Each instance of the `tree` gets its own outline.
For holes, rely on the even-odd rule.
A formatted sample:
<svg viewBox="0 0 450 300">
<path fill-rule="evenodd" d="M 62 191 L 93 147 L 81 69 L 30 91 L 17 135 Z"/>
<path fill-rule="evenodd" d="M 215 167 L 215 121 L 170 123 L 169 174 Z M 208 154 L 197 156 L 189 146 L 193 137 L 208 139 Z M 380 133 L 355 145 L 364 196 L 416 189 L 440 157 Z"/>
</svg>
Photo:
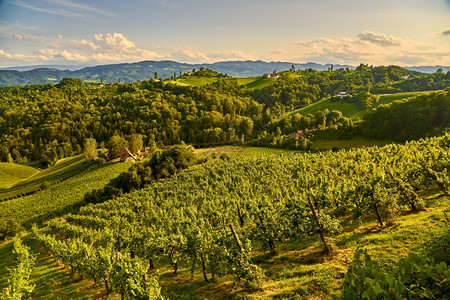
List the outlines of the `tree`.
<svg viewBox="0 0 450 300">
<path fill-rule="evenodd" d="M 97 153 L 96 151 L 97 147 L 97 143 L 95 139 L 93 138 L 86 138 L 84 144 L 84 153 L 83 151 L 86 160 L 90 161 L 93 160 Z"/>
<path fill-rule="evenodd" d="M 123 147 L 127 147 L 128 146 L 128 142 L 122 137 L 118 135 L 113 135 L 108 141 L 106 145 L 107 148 L 109 152 L 109 157 L 112 158 L 118 157 L 120 152 L 121 151 Z"/>
<path fill-rule="evenodd" d="M 154 78 L 155 80 L 158 79 L 158 74 L 156 71 L 154 74 Z"/>
<path fill-rule="evenodd" d="M 442 73 L 443 71 L 443 69 L 442 68 L 438 68 L 436 71 L 436 73 Z"/>
<path fill-rule="evenodd" d="M 142 136 L 139 134 L 133 134 L 130 136 L 129 143 L 129 149 L 131 153 L 135 154 L 143 148 L 143 143 Z"/>
</svg>

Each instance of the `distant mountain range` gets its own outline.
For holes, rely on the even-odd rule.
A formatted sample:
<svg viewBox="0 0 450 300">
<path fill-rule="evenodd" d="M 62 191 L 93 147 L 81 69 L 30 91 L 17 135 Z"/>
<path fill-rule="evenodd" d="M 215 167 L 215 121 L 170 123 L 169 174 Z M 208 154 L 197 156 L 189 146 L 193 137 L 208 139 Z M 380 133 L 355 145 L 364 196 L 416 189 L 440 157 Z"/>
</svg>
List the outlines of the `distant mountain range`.
<svg viewBox="0 0 450 300">
<path fill-rule="evenodd" d="M 235 77 L 244 77 L 257 76 L 275 71 L 282 71 L 291 69 L 293 65 L 296 69 L 314 69 L 319 71 L 328 70 L 332 64 L 318 64 L 310 62 L 302 64 L 287 62 L 242 61 L 227 61 L 208 64 L 193 64 L 181 63 L 173 61 L 140 61 L 142 62 L 102 65 L 87 67 L 70 65 L 47 65 L 35 66 L 11 67 L 0 69 L 0 86 L 8 86 L 32 84 L 58 83 L 63 78 L 69 77 L 74 78 L 79 78 L 85 81 L 89 81 L 98 82 L 102 79 L 104 83 L 121 81 L 122 82 L 132 82 L 140 80 L 147 80 L 154 77 L 156 71 L 159 78 L 165 78 L 187 72 L 204 67 Z M 444 72 L 450 71 L 450 67 L 442 66 L 422 66 L 418 67 L 409 67 L 406 69 L 427 73 L 434 72 L 441 67 Z M 354 69 L 355 66 L 334 64 L 333 69 L 346 68 Z"/>
</svg>

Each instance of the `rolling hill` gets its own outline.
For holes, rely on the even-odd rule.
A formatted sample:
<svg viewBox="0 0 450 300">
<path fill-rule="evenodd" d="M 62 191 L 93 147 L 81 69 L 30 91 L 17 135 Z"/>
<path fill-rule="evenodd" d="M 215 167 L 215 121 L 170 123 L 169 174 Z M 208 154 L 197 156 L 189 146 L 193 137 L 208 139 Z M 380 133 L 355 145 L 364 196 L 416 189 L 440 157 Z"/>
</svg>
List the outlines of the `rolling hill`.
<svg viewBox="0 0 450 300">
<path fill-rule="evenodd" d="M 155 72 L 157 72 L 159 78 L 166 78 L 173 77 L 175 72 L 177 77 L 180 74 L 204 67 L 235 77 L 246 77 L 259 76 L 265 73 L 270 73 L 275 70 L 280 71 L 291 69 L 293 64 L 296 69 L 304 69 L 327 70 L 332 64 L 323 65 L 314 63 L 298 64 L 287 62 L 240 61 L 227 61 L 208 64 L 193 64 L 181 63 L 173 61 L 140 61 L 142 62 L 104 65 L 83 68 L 76 70 L 63 70 L 54 67 L 48 68 L 41 67 L 30 70 L 26 68 L 17 68 L 26 71 L 10 70 L 12 68 L 0 70 L 0 86 L 7 86 L 35 84 L 57 83 L 63 78 L 79 78 L 85 81 L 92 82 L 100 82 L 101 78 L 105 83 L 118 81 L 127 82 L 132 82 L 154 78 Z M 348 67 L 353 69 L 353 66 L 341 65 L 335 65 L 335 68 L 344 68 Z"/>
</svg>

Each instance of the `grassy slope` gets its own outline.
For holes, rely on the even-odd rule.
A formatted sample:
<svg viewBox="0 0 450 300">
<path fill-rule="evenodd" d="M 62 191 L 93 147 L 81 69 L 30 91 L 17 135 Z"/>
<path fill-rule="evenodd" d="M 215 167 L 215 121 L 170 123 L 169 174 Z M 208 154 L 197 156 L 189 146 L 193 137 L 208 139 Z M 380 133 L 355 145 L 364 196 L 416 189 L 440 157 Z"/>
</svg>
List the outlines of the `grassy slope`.
<svg viewBox="0 0 450 300">
<path fill-rule="evenodd" d="M 313 142 L 313 146 L 321 150 L 330 150 L 335 147 L 342 149 L 349 149 L 354 148 L 369 147 L 376 146 L 380 147 L 385 145 L 391 143 L 390 141 L 386 140 L 378 140 L 368 139 L 361 137 L 353 137 L 353 138 L 341 140 L 336 140 L 318 139 Z"/>
<path fill-rule="evenodd" d="M 19 181 L 23 179 L 31 176 L 38 172 L 38 170 L 32 167 L 22 165 L 18 164 L 6 163 L 0 163 L 0 189 L 7 188 L 15 184 Z"/>
<path fill-rule="evenodd" d="M 0 201 L 13 198 L 15 197 L 34 193 L 42 189 L 42 184 L 49 185 L 47 186 L 54 185 L 79 173 L 86 169 L 89 165 L 85 163 L 83 155 L 61 159 L 54 165 L 41 171 L 35 173 L 31 176 L 23 179 L 8 188 L 9 189 L 0 190 Z"/>
<path fill-rule="evenodd" d="M 208 158 L 224 154 L 230 158 L 233 158 L 239 156 L 251 157 L 256 156 L 261 156 L 273 154 L 278 154 L 291 153 L 294 151 L 292 150 L 278 149 L 274 148 L 254 147 L 227 146 L 223 146 L 219 147 L 214 147 L 210 148 L 196 149 L 198 155 L 202 158 Z"/>
<path fill-rule="evenodd" d="M 86 165 L 81 172 L 66 180 L 52 185 L 47 189 L 28 196 L 8 200 L 0 203 L 0 219 L 11 218 L 9 219 L 19 220 L 24 224 L 46 218 L 57 213 L 67 212 L 73 206 L 79 205 L 82 201 L 86 193 L 92 190 L 101 188 L 109 182 L 109 180 L 117 176 L 122 172 L 126 171 L 131 165 L 131 163 L 113 163 L 98 165 L 86 163 L 82 158 L 77 157 L 67 159 L 56 165 L 56 170 L 49 170 L 44 174 L 40 174 L 33 179 L 46 182 L 50 177 L 54 179 L 57 174 L 62 175 L 66 174 L 62 170 L 70 168 L 70 164 L 65 163 L 70 160 L 75 166 L 82 163 Z"/>
<path fill-rule="evenodd" d="M 260 75 L 255 77 L 230 78 L 224 78 L 224 80 L 235 81 L 240 85 L 246 86 L 247 88 L 260 89 L 273 83 L 277 79 L 272 79 L 262 78 Z M 213 83 L 220 79 L 217 77 L 205 77 L 188 76 L 184 76 L 171 81 L 171 82 L 181 85 L 186 86 L 201 86 Z"/>
<path fill-rule="evenodd" d="M 342 112 L 345 117 L 353 118 L 362 117 L 365 112 L 365 108 L 361 105 L 357 103 L 346 103 L 341 101 L 337 102 L 331 102 L 330 99 L 324 99 L 300 109 L 294 111 L 289 114 L 299 113 L 304 115 L 307 114 L 313 114 L 318 111 L 326 109 L 330 110 L 338 110 Z M 410 93 L 403 93 L 393 94 L 381 95 L 378 103 L 373 106 L 375 108 L 382 104 L 387 104 L 392 102 L 398 100 L 414 97 L 421 94 L 430 93 L 428 92 L 412 92 Z"/>
</svg>

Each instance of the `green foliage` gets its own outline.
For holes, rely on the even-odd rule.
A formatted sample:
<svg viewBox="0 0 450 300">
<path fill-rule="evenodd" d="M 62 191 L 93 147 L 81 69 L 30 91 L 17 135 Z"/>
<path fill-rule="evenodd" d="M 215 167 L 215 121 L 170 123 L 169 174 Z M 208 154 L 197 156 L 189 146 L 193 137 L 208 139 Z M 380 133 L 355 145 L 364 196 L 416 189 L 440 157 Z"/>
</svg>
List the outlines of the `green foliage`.
<svg viewBox="0 0 450 300">
<path fill-rule="evenodd" d="M 9 218 L 0 218 L 0 240 L 3 240 L 8 237 L 11 237 L 17 234 L 21 230 L 21 226 L 20 225 L 16 220 L 10 218 L 12 217 L 10 215 Z"/>
<path fill-rule="evenodd" d="M 364 118 L 362 125 L 363 135 L 370 138 L 386 138 L 401 141 L 416 139 L 423 137 L 434 132 L 438 133 L 446 127 L 447 127 L 450 121 L 450 89 L 444 91 L 427 95 L 419 96 L 413 99 L 406 101 L 393 102 L 392 104 L 380 106 L 375 110 L 368 113 Z"/>
<path fill-rule="evenodd" d="M 185 145 L 177 145 L 165 150 L 157 152 L 152 156 L 148 162 L 135 164 L 126 172 L 113 179 L 102 189 L 98 189 L 86 194 L 85 199 L 86 203 L 100 203 L 119 195 L 140 189 L 160 179 L 167 178 L 173 175 L 181 170 L 189 167 L 196 163 L 197 159 L 192 147 L 188 147 Z"/>
<path fill-rule="evenodd" d="M 97 154 L 97 144 L 96 140 L 92 138 L 87 138 L 89 139 L 85 139 L 84 146 L 84 155 L 86 160 L 89 161 L 93 160 L 94 158 Z"/>
<path fill-rule="evenodd" d="M 142 136 L 138 134 L 133 134 L 130 136 L 129 143 L 129 149 L 132 154 L 136 154 L 139 152 L 137 151 L 143 150 L 143 143 Z"/>
<path fill-rule="evenodd" d="M 128 147 L 129 143 L 122 137 L 118 135 L 114 135 L 107 141 L 106 146 L 108 150 L 108 154 L 110 158 L 116 158 L 119 156 L 120 152 L 124 147 Z"/>
<path fill-rule="evenodd" d="M 126 295 L 132 282 L 143 288 L 143 280 L 139 275 L 143 265 L 154 268 L 157 263 L 171 270 L 174 276 L 186 269 L 192 272 L 201 271 L 205 282 L 214 282 L 216 278 L 230 274 L 245 286 L 256 289 L 266 285 L 263 266 L 254 263 L 254 253 L 269 250 L 267 257 L 277 253 L 277 244 L 295 240 L 300 245 L 315 239 L 314 252 L 322 247 L 333 254 L 333 238 L 342 231 L 342 222 L 363 215 L 384 226 L 399 211 L 403 210 L 402 190 L 397 181 L 386 175 L 388 169 L 398 170 L 395 176 L 412 186 L 418 185 L 427 189 L 436 185 L 436 181 L 430 179 L 421 163 L 430 164 L 437 155 L 445 166 L 450 158 L 441 154 L 446 151 L 450 136 L 446 136 L 398 145 L 311 154 L 291 153 L 287 155 L 274 155 L 233 158 L 229 160 L 211 160 L 200 166 L 153 183 L 142 189 L 93 205 L 82 207 L 78 212 L 50 222 L 51 229 L 63 240 L 50 249 L 57 255 L 68 253 L 65 261 L 77 272 L 92 274 L 85 267 L 96 263 L 78 263 L 81 249 L 92 247 L 89 258 L 97 260 L 106 255 L 109 260 L 101 274 L 111 274 L 115 262 L 121 262 L 116 274 L 126 274 L 115 279 L 109 277 L 107 286 Z M 414 284 L 402 281 L 361 254 L 353 273 L 357 284 L 352 284 L 353 294 L 370 297 L 395 295 L 397 290 L 402 290 L 401 283 L 409 290 Z M 138 186 L 145 180 L 153 180 L 153 171 L 163 166 L 158 174 L 171 174 L 177 162 L 192 161 L 176 148 L 156 153 L 149 161 L 116 180 L 120 184 L 134 182 Z M 415 151 L 426 147 L 431 154 L 421 157 L 414 155 Z M 121 267 L 136 264 L 137 273 Z M 112 193 L 122 187 L 113 185 L 108 191 Z M 440 275 L 442 268 L 429 265 Z M 386 227 L 387 232 L 395 227 Z M 142 177 L 151 173 L 148 179 Z M 422 285 L 422 281 L 413 281 Z M 434 285 L 433 290 L 440 288 Z"/>
<path fill-rule="evenodd" d="M 8 280 L 8 286 L 3 293 L 0 294 L 0 299 L 10 299 L 12 300 L 28 298 L 34 289 L 35 285 L 29 282 L 29 278 L 33 268 L 35 260 L 35 257 L 30 254 L 29 247 L 22 244 L 20 236 L 16 235 L 13 239 L 14 247 L 13 251 L 14 261 L 14 267 L 8 271 L 10 271 L 10 276 Z"/>
<path fill-rule="evenodd" d="M 334 297 L 337 299 L 411 299 L 432 299 L 445 298 L 450 291 L 447 281 L 450 279 L 450 271 L 447 264 L 443 262 L 436 264 L 434 260 L 411 252 L 406 258 L 399 259 L 398 268 L 394 275 L 386 272 L 376 263 L 371 258 L 365 250 L 360 249 L 355 252 L 354 258 L 349 267 L 343 283 L 343 290 L 341 295 Z"/>
<path fill-rule="evenodd" d="M 54 166 L 49 169 L 44 170 L 34 176 L 22 185 L 5 191 L 0 196 L 5 195 L 10 190 L 16 198 L 0 202 L 0 220 L 15 220 L 14 222 L 18 224 L 23 224 L 27 226 L 32 222 L 42 221 L 72 211 L 83 204 L 83 199 L 86 193 L 101 186 L 105 185 L 112 179 L 129 168 L 131 164 L 110 164 L 98 165 L 85 163 L 83 157 L 73 157 L 59 162 Z M 45 182 L 47 182 L 52 187 L 45 190 L 39 191 L 40 185 Z M 25 196 L 24 193 L 29 190 L 36 191 Z"/>
</svg>

